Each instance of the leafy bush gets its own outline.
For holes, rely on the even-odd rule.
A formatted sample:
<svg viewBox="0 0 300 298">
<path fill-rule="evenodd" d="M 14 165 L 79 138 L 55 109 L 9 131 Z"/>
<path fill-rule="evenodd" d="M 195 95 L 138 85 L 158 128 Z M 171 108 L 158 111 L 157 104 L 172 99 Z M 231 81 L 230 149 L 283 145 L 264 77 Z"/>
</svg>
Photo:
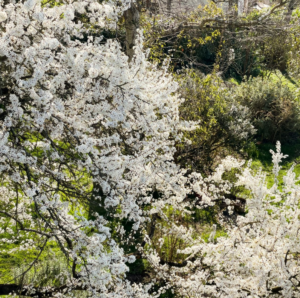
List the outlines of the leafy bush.
<svg viewBox="0 0 300 298">
<path fill-rule="evenodd" d="M 291 23 L 292 24 L 291 29 L 292 40 L 293 42 L 291 44 L 290 51 L 288 54 L 288 71 L 289 75 L 293 76 L 293 78 L 299 79 L 300 77 L 300 57 L 299 53 L 300 45 L 300 26 L 299 22 L 300 18 L 300 8 L 298 8 L 293 11 Z"/>
<path fill-rule="evenodd" d="M 181 93 L 185 100 L 181 108 L 180 113 L 181 117 L 185 120 L 199 121 L 199 126 L 196 130 L 184 133 L 190 144 L 179 144 L 177 160 L 184 166 L 196 170 L 210 172 L 217 157 L 225 155 L 226 151 L 233 149 L 237 151 L 244 147 L 248 141 L 250 136 L 255 133 L 254 129 L 250 121 L 248 108 L 242 106 L 238 103 L 230 99 L 228 89 L 220 78 L 215 74 L 204 76 L 193 70 L 189 70 L 178 77 L 181 85 Z"/>
<path fill-rule="evenodd" d="M 264 140 L 274 142 L 277 140 L 284 142 L 292 142 L 299 138 L 300 127 L 299 106 L 294 92 L 280 82 L 275 82 L 267 79 L 257 78 L 253 78 L 242 84 L 233 90 L 232 95 L 235 100 L 241 104 L 248 107 L 251 115 L 251 120 L 257 131 L 256 137 L 262 141 Z"/>
</svg>

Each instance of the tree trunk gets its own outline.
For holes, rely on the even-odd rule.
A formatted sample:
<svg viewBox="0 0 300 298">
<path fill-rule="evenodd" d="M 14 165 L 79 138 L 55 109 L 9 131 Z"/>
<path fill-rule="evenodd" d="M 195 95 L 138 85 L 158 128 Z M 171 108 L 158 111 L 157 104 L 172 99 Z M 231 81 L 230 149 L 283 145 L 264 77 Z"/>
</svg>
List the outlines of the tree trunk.
<svg viewBox="0 0 300 298">
<path fill-rule="evenodd" d="M 245 1 L 243 0 L 238 0 L 238 14 L 239 16 L 243 14 L 245 6 Z"/>
<path fill-rule="evenodd" d="M 297 4 L 298 4 L 298 0 L 290 0 L 288 6 L 287 11 L 285 17 L 285 21 L 288 25 L 290 22 L 293 10 L 295 9 Z"/>
<path fill-rule="evenodd" d="M 244 0 L 244 11 L 243 11 L 247 16 L 248 10 L 248 0 Z"/>
<path fill-rule="evenodd" d="M 228 12 L 232 17 L 236 17 L 238 15 L 238 11 L 235 10 L 236 6 L 238 6 L 238 4 L 239 0 L 229 0 L 228 3 Z"/>
<path fill-rule="evenodd" d="M 171 10 L 172 0 L 167 0 L 167 14 L 170 15 L 171 15 Z"/>
<path fill-rule="evenodd" d="M 135 44 L 135 40 L 137 35 L 137 30 L 139 27 L 139 12 L 138 5 L 135 3 L 131 3 L 131 7 L 127 10 L 124 13 L 125 22 L 126 34 L 126 54 L 129 58 L 129 62 L 131 61 L 134 55 L 134 50 L 133 48 Z"/>
</svg>

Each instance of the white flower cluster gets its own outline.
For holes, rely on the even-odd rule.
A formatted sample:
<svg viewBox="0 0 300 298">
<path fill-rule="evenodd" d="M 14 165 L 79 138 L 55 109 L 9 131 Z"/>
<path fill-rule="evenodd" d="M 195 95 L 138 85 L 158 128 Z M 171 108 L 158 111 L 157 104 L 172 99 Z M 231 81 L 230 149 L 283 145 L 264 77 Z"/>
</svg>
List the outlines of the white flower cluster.
<svg viewBox="0 0 300 298">
<path fill-rule="evenodd" d="M 1 237 L 4 243 L 21 243 L 19 250 L 35 249 L 41 252 L 50 240 L 55 241 L 69 261 L 70 273 L 64 285 L 53 291 L 52 297 L 69 297 L 72 290 L 83 290 L 92 298 L 158 297 L 159 293 L 148 294 L 151 286 L 132 284 L 124 279 L 128 268 L 126 264 L 134 262 L 136 257 L 127 255 L 119 245 L 126 235 L 123 221 L 132 222 L 132 231 L 144 231 L 148 249 L 138 248 L 158 272 L 157 278 L 166 280 L 166 287 L 174 287 L 185 297 L 263 297 L 278 293 L 285 297 L 295 297 L 299 287 L 299 240 L 298 230 L 300 190 L 292 170 L 285 176 L 283 192 L 278 187 L 276 182 L 270 190 L 265 186 L 263 173 L 253 175 L 247 166 L 235 184 L 223 180 L 223 174 L 234 166 L 242 169 L 243 163 L 229 157 L 222 162 L 214 174 L 206 178 L 195 172 L 189 176 L 173 162 L 174 142 L 182 137 L 179 130 L 194 128 L 194 123 L 184 123 L 179 120 L 178 108 L 182 100 L 176 94 L 177 86 L 164 69 L 159 70 L 148 62 L 142 48 L 142 33 L 136 40 L 135 59 L 129 64 L 118 42 L 113 40 L 100 43 L 102 39 L 89 37 L 87 42 L 83 42 L 83 33 L 90 35 L 78 16 L 83 15 L 92 24 L 109 27 L 129 5 L 129 1 L 120 1 L 116 6 L 111 0 L 100 4 L 97 0 L 60 1 L 61 6 L 42 7 L 40 1 L 28 0 L 0 4 L 0 55 L 1 59 L 0 128 L 0 175 L 1 223 L 10 237 Z M 248 213 L 243 217 L 238 217 L 236 227 L 227 231 L 227 236 L 216 239 L 216 225 L 207 243 L 194 235 L 193 229 L 184 227 L 179 223 L 170 223 L 166 213 L 171 207 L 174 212 L 189 215 L 194 207 L 212 206 L 229 192 L 231 187 L 243 185 L 252 193 L 247 203 Z M 187 255 L 186 261 L 177 266 L 163 262 L 158 252 L 164 245 L 164 238 L 160 237 L 155 247 L 144 226 L 156 217 L 168 222 L 163 231 L 183 243 L 180 253 Z M 278 176 L 280 162 L 283 157 L 278 144 L 277 153 L 273 153 L 274 175 Z M 40 289 L 28 284 L 27 296 L 33 296 L 33 292 Z M 89 220 L 80 209 L 90 205 Z M 186 199 L 194 192 L 199 198 L 193 202 Z M 115 219 L 114 231 L 109 224 L 105 217 Z M 242 135 L 243 125 L 242 121 L 235 134 Z M 92 213 L 100 209 L 103 216 Z M 39 241 L 34 243 L 29 239 L 36 239 L 39 235 Z"/>
<path fill-rule="evenodd" d="M 255 134 L 256 130 L 252 124 L 250 120 L 250 113 L 249 108 L 248 108 L 237 103 L 236 104 L 232 104 L 232 106 L 229 112 L 229 117 L 230 115 L 233 119 L 233 120 L 229 122 L 229 129 L 232 135 L 238 138 L 242 139 L 246 139 Z"/>
<path fill-rule="evenodd" d="M 245 216 L 238 216 L 236 226 L 228 228 L 226 237 L 219 237 L 216 241 L 212 240 L 216 232 L 215 227 L 210 236 L 208 243 L 199 242 L 180 251 L 188 256 L 198 256 L 188 267 L 180 270 L 172 268 L 172 278 L 165 276 L 183 296 L 192 297 L 226 297 L 230 298 L 255 297 L 300 297 L 299 288 L 300 273 L 298 256 L 300 252 L 299 218 L 300 214 L 299 204 L 300 198 L 300 188 L 293 172 L 293 166 L 285 176 L 283 189 L 279 189 L 276 180 L 272 188 L 267 188 L 265 181 L 265 175 L 261 171 L 254 175 L 248 166 L 243 169 L 237 164 L 242 171 L 235 186 L 241 185 L 248 189 L 251 194 L 247 201 L 247 212 Z M 274 178 L 278 174 L 279 164 L 285 156 L 280 152 L 280 144 L 276 143 L 277 153 L 271 151 L 274 165 Z M 183 272 L 189 277 L 181 278 Z"/>
<path fill-rule="evenodd" d="M 82 42 L 83 33 L 90 34 L 78 18 L 81 13 L 92 24 L 109 27 L 129 5 L 130 1 L 119 1 L 117 6 L 112 0 L 99 4 L 97 0 L 74 1 L 60 1 L 60 5 L 52 7 L 42 7 L 40 1 L 28 0 L 5 4 L 0 2 L 1 109 L 0 120 L 0 183 L 2 191 L 0 216 L 7 220 L 7 224 L 17 228 L 9 231 L 25 239 L 37 234 L 46 242 L 54 239 L 72 264 L 72 274 L 68 277 L 67 292 L 79 288 L 89 293 L 90 297 L 147 297 L 148 288 L 130 284 L 123 279 L 128 269 L 126 262 L 134 262 L 134 257 L 128 258 L 113 238 L 105 220 L 99 217 L 91 221 L 78 214 L 80 207 L 94 203 L 109 212 L 117 207 L 119 211 L 111 214 L 119 219 L 126 218 L 134 223 L 133 230 L 138 230 L 148 217 L 142 207 L 149 205 L 152 213 L 163 213 L 165 206 L 172 205 L 178 209 L 189 191 L 184 187 L 186 180 L 184 173 L 173 161 L 174 147 L 174 136 L 181 138 L 178 129 L 191 129 L 192 125 L 179 122 L 178 107 L 182 100 L 174 93 L 178 86 L 164 70 L 158 70 L 148 62 L 142 49 L 142 36 L 138 36 L 135 58 L 130 64 L 119 43 L 113 39 L 101 44 L 101 38 L 89 38 L 87 42 Z M 150 194 L 155 188 L 161 192 L 162 199 L 157 201 Z M 65 296 L 62 291 L 54 295 Z M 81 202 L 73 207 L 71 202 Z M 41 250 L 40 246 L 36 243 L 36 249 Z M 27 244 L 18 249 L 28 248 Z"/>
</svg>

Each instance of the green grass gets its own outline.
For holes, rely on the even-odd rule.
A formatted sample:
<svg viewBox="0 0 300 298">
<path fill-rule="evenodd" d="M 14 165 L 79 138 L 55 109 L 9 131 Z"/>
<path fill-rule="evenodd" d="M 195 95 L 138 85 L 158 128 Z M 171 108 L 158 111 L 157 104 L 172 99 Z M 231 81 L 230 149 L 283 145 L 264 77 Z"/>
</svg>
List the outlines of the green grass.
<svg viewBox="0 0 300 298">
<path fill-rule="evenodd" d="M 272 160 L 272 156 L 270 152 L 270 148 L 275 152 L 275 144 L 269 143 L 262 143 L 264 144 L 257 145 L 251 149 L 249 153 L 249 157 L 252 158 L 252 164 L 251 168 L 255 171 L 261 169 L 268 174 L 266 178 L 268 187 L 272 186 L 274 182 L 274 176 L 272 172 L 273 165 Z M 283 177 L 293 164 L 295 164 L 294 173 L 295 171 L 297 178 L 300 174 L 300 144 L 299 143 L 295 144 L 282 144 L 281 150 L 283 154 L 288 155 L 288 157 L 284 159 L 280 165 L 282 167 L 280 171 L 278 176 L 279 186 L 282 186 L 283 182 Z"/>
<path fill-rule="evenodd" d="M 211 227 L 207 227 L 207 229 L 201 234 L 201 238 L 207 243 L 208 243 L 209 238 L 213 230 L 214 229 L 210 226 Z M 216 241 L 217 238 L 222 237 L 226 237 L 227 235 L 226 231 L 222 228 L 218 227 L 220 228 L 217 228 L 216 233 L 214 237 L 214 241 Z"/>
<path fill-rule="evenodd" d="M 19 247 L 19 243 L 1 243 L 0 249 L 0 283 L 12 283 L 16 282 L 16 276 L 29 267 L 39 254 L 39 250 L 34 248 L 29 248 L 25 250 L 15 250 L 13 253 L 11 250 Z M 60 259 L 60 266 L 63 265 L 67 266 L 65 261 L 63 261 L 63 256 L 57 244 L 53 241 L 49 241 L 49 242 L 44 251 L 41 255 L 38 261 L 33 268 L 29 271 L 27 275 L 30 279 L 40 271 L 44 267 L 48 264 L 49 260 L 54 264 L 53 260 Z M 10 236 L 8 239 L 12 239 Z M 49 282 L 47 279 L 47 283 Z"/>
<path fill-rule="evenodd" d="M 299 87 L 299 83 L 293 78 L 288 75 L 284 75 L 278 70 L 275 72 L 273 72 L 268 76 L 270 80 L 275 81 L 273 82 L 278 82 L 283 83 L 281 84 L 288 87 L 292 90 L 294 90 L 298 88 Z"/>
<path fill-rule="evenodd" d="M 287 74 L 283 74 L 278 70 L 270 72 L 262 72 L 262 76 L 267 78 L 271 81 L 276 82 L 274 83 L 278 82 L 282 83 L 283 86 L 287 86 L 288 87 L 292 90 L 295 90 L 299 88 L 300 86 L 300 82 L 299 82 L 295 79 Z M 236 85 L 240 85 L 240 83 L 237 79 L 233 78 L 231 78 L 227 80 L 227 81 Z"/>
</svg>

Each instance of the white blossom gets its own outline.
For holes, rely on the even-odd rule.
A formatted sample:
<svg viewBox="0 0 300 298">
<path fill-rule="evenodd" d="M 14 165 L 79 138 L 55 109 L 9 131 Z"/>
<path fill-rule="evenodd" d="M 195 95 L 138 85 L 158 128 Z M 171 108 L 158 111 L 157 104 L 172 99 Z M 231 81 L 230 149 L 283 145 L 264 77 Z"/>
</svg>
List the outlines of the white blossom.
<svg viewBox="0 0 300 298">
<path fill-rule="evenodd" d="M 0 11 L 0 22 L 2 22 L 6 20 L 7 19 L 7 15 L 5 11 Z"/>
</svg>

